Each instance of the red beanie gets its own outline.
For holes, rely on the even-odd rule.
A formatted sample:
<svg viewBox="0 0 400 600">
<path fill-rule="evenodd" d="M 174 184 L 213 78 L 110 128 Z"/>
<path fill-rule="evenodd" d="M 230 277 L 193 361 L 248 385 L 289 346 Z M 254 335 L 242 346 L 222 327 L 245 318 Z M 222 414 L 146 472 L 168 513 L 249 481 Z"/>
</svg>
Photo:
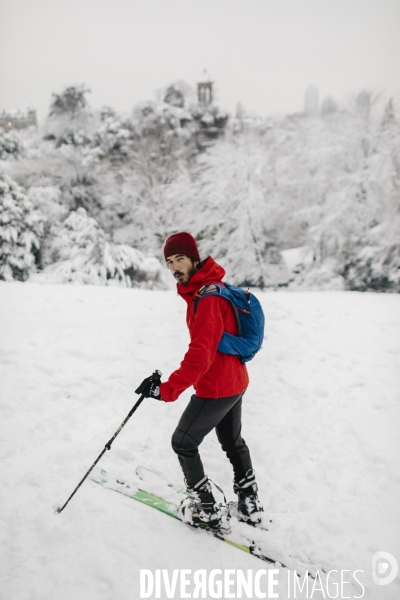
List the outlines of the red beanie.
<svg viewBox="0 0 400 600">
<path fill-rule="evenodd" d="M 187 256 L 190 258 L 200 261 L 200 258 L 196 242 L 192 235 L 188 233 L 184 232 L 179 232 L 168 237 L 165 243 L 164 250 L 164 255 L 166 260 L 170 256 L 177 254 L 182 254 Z"/>
</svg>

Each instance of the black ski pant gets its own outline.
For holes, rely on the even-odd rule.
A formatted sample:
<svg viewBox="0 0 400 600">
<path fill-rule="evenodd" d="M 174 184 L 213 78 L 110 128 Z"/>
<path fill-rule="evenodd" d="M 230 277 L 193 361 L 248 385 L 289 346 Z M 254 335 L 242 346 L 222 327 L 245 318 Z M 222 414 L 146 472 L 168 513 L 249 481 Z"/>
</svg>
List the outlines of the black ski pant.
<svg viewBox="0 0 400 600">
<path fill-rule="evenodd" d="M 192 487 L 205 477 L 203 465 L 199 454 L 198 449 L 204 438 L 209 432 L 215 428 L 218 439 L 233 467 L 235 481 L 241 480 L 252 466 L 249 450 L 241 434 L 241 413 L 243 392 L 238 395 L 216 399 L 201 398 L 193 395 L 180 420 L 172 438 L 172 448 L 177 455 L 188 486 Z"/>
</svg>

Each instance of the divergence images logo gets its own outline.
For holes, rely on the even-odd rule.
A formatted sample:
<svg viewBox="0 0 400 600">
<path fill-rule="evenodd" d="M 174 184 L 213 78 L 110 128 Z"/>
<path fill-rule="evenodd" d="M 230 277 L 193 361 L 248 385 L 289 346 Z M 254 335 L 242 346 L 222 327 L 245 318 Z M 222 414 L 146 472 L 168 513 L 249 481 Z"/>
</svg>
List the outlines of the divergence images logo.
<svg viewBox="0 0 400 600">
<path fill-rule="evenodd" d="M 398 564 L 394 556 L 387 552 L 379 551 L 373 555 L 372 560 L 372 575 L 374 583 L 378 585 L 386 585 L 394 581 L 397 575 L 398 571 Z"/>
</svg>

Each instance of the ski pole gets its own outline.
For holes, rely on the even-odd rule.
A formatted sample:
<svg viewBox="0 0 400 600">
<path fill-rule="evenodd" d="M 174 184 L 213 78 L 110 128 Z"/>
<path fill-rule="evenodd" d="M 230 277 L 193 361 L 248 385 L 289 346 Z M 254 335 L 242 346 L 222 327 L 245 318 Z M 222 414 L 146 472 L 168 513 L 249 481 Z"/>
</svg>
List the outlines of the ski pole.
<svg viewBox="0 0 400 600">
<path fill-rule="evenodd" d="M 113 442 L 122 429 L 133 414 L 137 409 L 145 397 L 142 393 L 139 399 L 130 411 L 125 419 L 117 430 L 113 436 L 107 443 L 102 451 L 85 475 L 68 499 L 61 508 L 57 508 L 56 512 L 57 514 L 61 513 L 66 506 L 75 494 L 104 454 L 106 450 L 110 450 Z M 160 371 L 156 370 L 153 375 L 161 379 L 162 374 Z"/>
</svg>

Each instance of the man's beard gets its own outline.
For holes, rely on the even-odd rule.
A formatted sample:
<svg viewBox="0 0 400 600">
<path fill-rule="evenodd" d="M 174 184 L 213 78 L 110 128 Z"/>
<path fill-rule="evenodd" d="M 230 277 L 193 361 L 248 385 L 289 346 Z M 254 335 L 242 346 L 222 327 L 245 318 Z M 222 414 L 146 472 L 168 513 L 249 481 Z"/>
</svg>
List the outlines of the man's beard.
<svg viewBox="0 0 400 600">
<path fill-rule="evenodd" d="M 187 275 L 188 278 L 187 281 L 182 283 L 183 285 L 187 285 L 191 278 L 197 271 L 197 267 L 193 265 L 191 269 L 189 271 Z M 177 270 L 174 274 L 175 279 L 177 275 L 184 275 L 182 272 L 178 271 Z"/>
<path fill-rule="evenodd" d="M 189 276 L 188 281 L 190 280 L 193 275 L 197 272 L 197 267 L 195 266 L 193 266 L 189 272 Z"/>
</svg>

